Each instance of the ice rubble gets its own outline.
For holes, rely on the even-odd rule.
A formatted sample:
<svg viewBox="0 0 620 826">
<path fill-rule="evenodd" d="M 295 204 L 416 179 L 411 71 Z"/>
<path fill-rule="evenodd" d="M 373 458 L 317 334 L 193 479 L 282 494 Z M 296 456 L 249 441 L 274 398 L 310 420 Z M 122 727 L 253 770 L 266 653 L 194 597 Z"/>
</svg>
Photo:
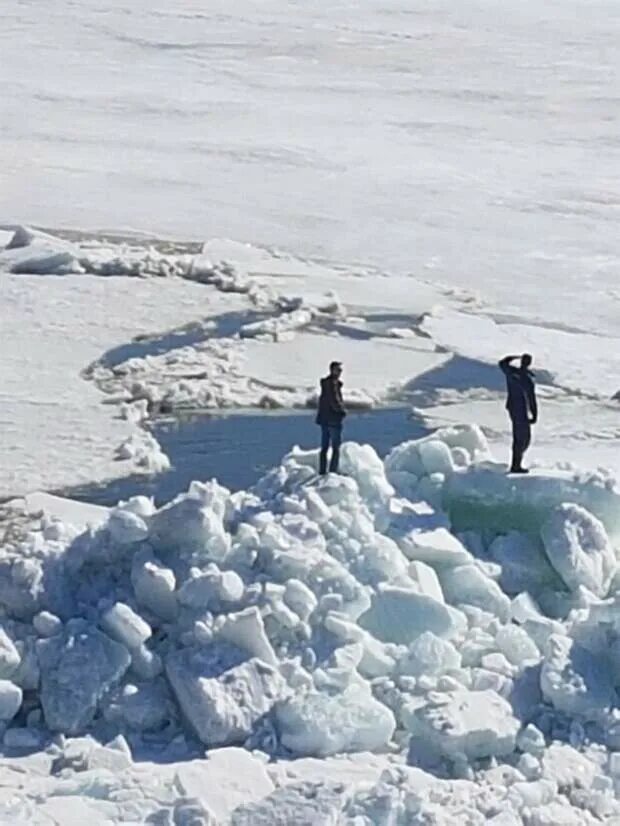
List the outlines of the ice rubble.
<svg viewBox="0 0 620 826">
<path fill-rule="evenodd" d="M 137 428 L 116 450 L 116 458 L 120 460 L 132 460 L 137 472 L 143 472 L 149 474 L 156 474 L 164 472 L 170 469 L 170 461 L 153 435 L 146 431 Z"/>
<path fill-rule="evenodd" d="M 576 590 L 582 586 L 601 598 L 605 596 L 616 571 L 617 563 L 615 552 L 603 525 L 597 518 L 579 505 L 565 503 L 551 510 L 540 531 L 548 558 L 569 589 Z"/>
<path fill-rule="evenodd" d="M 0 253 L 0 267 L 16 274 L 64 275 L 69 274 L 120 275 L 142 277 L 159 277 L 171 275 L 188 275 L 190 268 L 189 257 L 180 255 L 163 255 L 154 246 L 134 245 L 110 245 L 96 241 L 72 241 L 29 227 L 21 226 L 16 229 L 10 241 Z"/>
<path fill-rule="evenodd" d="M 383 754 L 391 770 L 362 788 L 357 783 L 318 787 L 279 781 L 225 815 L 233 823 L 273 822 L 273 812 L 302 812 L 309 798 L 336 823 L 423 823 L 435 805 L 416 780 L 444 795 L 444 823 L 461 788 L 471 823 L 545 823 L 564 812 L 567 823 L 620 814 L 614 799 L 620 720 L 616 691 L 619 685 L 620 617 L 614 529 L 620 494 L 612 479 L 558 472 L 510 480 L 491 469 L 486 441 L 477 427 L 445 428 L 424 439 L 400 445 L 382 462 L 368 446 L 346 444 L 343 449 L 344 476 L 314 477 L 315 455 L 294 450 L 251 490 L 232 494 L 215 482 L 193 483 L 188 492 L 160 509 L 141 496 L 116 506 L 103 524 L 80 533 L 58 520 L 48 520 L 19 545 L 6 546 L 0 565 L 0 598 L 4 611 L 0 641 L 0 721 L 6 749 L 49 742 L 54 731 L 73 736 L 89 733 L 108 744 L 122 735 L 133 750 L 187 751 L 201 743 L 211 754 L 236 745 L 282 759 L 371 751 Z M 101 752 L 84 760 L 75 786 L 92 781 L 96 800 L 106 799 L 104 769 L 129 758 Z M 566 769 L 568 780 L 554 776 L 548 754 L 561 747 L 569 766 L 586 766 L 592 781 L 583 786 L 578 770 Z M 466 513 L 466 502 L 475 502 L 464 532 L 455 536 L 450 517 Z M 206 791 L 196 810 L 206 823 L 217 822 Z M 62 761 L 71 764 L 69 743 L 60 747 Z"/>
<path fill-rule="evenodd" d="M 260 350 L 260 345 L 290 340 L 307 328 L 327 326 L 346 314 L 340 300 L 331 288 L 311 297 L 274 289 L 273 280 L 248 274 L 241 265 L 214 259 L 204 251 L 199 253 L 190 245 L 175 247 L 169 244 L 111 243 L 83 238 L 70 240 L 27 227 L 17 227 L 8 245 L 0 248 L 0 269 L 14 274 L 124 276 L 146 278 L 175 277 L 210 286 L 220 293 L 234 293 L 236 301 L 225 308 L 240 317 L 238 325 L 223 326 L 228 332 L 220 334 L 214 319 L 204 322 L 204 337 L 191 345 L 176 347 L 162 354 L 130 358 L 120 364 L 110 365 L 104 359 L 91 365 L 84 374 L 95 381 L 104 392 L 112 394 L 121 406 L 121 415 L 129 420 L 141 421 L 152 411 L 170 412 L 174 410 L 257 406 L 263 408 L 304 407 L 315 402 L 315 384 L 300 387 L 300 381 L 274 380 L 266 381 L 241 368 L 247 360 L 249 339 L 251 352 Z M 148 438 L 129 440 L 117 450 L 118 458 L 135 460 L 138 467 L 150 472 L 166 470 L 166 458 Z M 349 390 L 348 404 L 366 409 L 376 401 L 376 393 L 357 388 Z"/>
</svg>

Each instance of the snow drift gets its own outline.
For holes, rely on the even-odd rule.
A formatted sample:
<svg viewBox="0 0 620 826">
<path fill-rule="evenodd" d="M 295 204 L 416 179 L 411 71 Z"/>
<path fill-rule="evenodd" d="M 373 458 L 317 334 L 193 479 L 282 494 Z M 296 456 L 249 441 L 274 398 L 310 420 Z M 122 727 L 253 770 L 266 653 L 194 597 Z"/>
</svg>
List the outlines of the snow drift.
<svg viewBox="0 0 620 826">
<path fill-rule="evenodd" d="M 561 742 L 601 780 L 572 801 L 582 817 L 615 807 L 608 752 L 617 741 L 616 691 L 620 678 L 615 655 L 620 649 L 620 615 L 614 535 L 620 492 L 611 479 L 556 472 L 512 480 L 492 469 L 483 433 L 474 427 L 457 427 L 399 446 L 382 462 L 370 447 L 348 443 L 343 450 L 344 476 L 315 477 L 315 454 L 294 450 L 251 490 L 232 494 L 216 482 L 193 483 L 188 492 L 158 510 L 142 496 L 116 506 L 102 525 L 80 533 L 61 521 L 47 519 L 23 541 L 5 547 L 0 564 L 0 598 L 4 611 L 0 641 L 0 718 L 5 744 L 46 743 L 52 734 L 91 735 L 106 743 L 122 735 L 135 751 L 146 743 L 165 752 L 173 742 L 216 748 L 240 746 L 279 757 L 325 757 L 348 752 L 379 751 L 440 776 L 472 777 L 500 761 L 515 783 L 504 785 L 513 819 L 496 822 L 535 823 L 521 815 L 526 808 L 557 806 L 559 786 L 568 797 L 574 781 L 542 787 L 548 753 Z M 392 782 L 389 796 L 395 823 L 410 823 L 407 805 Z M 450 518 L 478 499 L 485 505 L 470 512 L 466 530 L 456 535 Z M 337 795 L 329 800 L 343 823 L 348 803 Z M 256 808 L 230 822 L 262 822 Z"/>
</svg>

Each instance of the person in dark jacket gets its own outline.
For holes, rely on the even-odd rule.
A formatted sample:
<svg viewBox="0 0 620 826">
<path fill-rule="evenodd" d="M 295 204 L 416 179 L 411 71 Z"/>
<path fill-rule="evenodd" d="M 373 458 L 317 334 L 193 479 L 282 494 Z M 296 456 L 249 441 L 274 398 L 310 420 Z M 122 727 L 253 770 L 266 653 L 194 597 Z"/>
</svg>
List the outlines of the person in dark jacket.
<svg viewBox="0 0 620 826">
<path fill-rule="evenodd" d="M 522 354 L 519 367 L 512 364 L 519 356 L 507 356 L 500 360 L 499 365 L 506 378 L 507 390 L 507 399 L 506 406 L 511 420 L 513 435 L 511 473 L 528 473 L 527 469 L 523 468 L 522 463 L 523 457 L 531 441 L 531 426 L 537 422 L 538 414 L 534 380 L 533 375 L 529 369 L 532 362 L 532 356 L 528 354 Z"/>
<path fill-rule="evenodd" d="M 321 426 L 321 444 L 319 468 L 319 473 L 324 476 L 327 471 L 327 456 L 330 445 L 332 449 L 329 471 L 337 474 L 339 465 L 339 455 L 342 436 L 342 426 L 346 412 L 342 395 L 342 383 L 340 379 L 342 372 L 342 363 L 333 361 L 329 366 L 329 375 L 321 379 L 320 384 L 321 388 L 316 419 L 316 423 Z"/>
</svg>

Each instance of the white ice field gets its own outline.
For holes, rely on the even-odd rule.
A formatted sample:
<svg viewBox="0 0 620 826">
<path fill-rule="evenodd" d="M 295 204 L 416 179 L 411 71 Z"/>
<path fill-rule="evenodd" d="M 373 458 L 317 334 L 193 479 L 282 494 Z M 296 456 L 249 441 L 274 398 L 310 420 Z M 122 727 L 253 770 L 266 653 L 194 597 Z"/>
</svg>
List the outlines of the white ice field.
<svg viewBox="0 0 620 826">
<path fill-rule="evenodd" d="M 620 161 L 617 131 L 620 9 L 614 0 L 505 3 L 383 0 L 330 4 L 176 2 L 7 0 L 0 27 L 0 501 L 0 659 L 0 823 L 4 826 L 289 826 L 589 826 L 620 823 L 620 575 L 619 344 L 618 309 Z M 228 491 L 215 482 L 200 483 L 161 509 L 142 496 L 107 510 L 46 493 L 134 473 L 159 474 L 169 461 L 143 424 L 154 414 L 312 406 L 318 378 L 332 357 L 344 360 L 346 399 L 352 408 L 407 403 L 431 435 L 396 446 L 383 460 L 368 445 L 346 444 L 341 478 L 315 479 L 316 453 L 294 448 L 252 490 Z M 523 350 L 534 352 L 541 411 L 526 479 L 505 476 L 509 437 L 498 357 Z"/>
</svg>

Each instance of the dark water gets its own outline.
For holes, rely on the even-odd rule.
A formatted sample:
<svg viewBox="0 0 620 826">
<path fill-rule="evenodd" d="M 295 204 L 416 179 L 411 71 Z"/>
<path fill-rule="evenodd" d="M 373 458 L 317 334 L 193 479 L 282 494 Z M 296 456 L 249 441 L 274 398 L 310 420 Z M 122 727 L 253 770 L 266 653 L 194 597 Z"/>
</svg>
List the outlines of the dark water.
<svg viewBox="0 0 620 826">
<path fill-rule="evenodd" d="M 185 491 L 193 480 L 206 480 L 216 477 L 222 484 L 234 490 L 250 487 L 295 445 L 307 448 L 317 447 L 320 432 L 314 421 L 314 411 L 280 413 L 240 414 L 221 416 L 200 416 L 156 423 L 151 429 L 173 465 L 171 470 L 154 478 L 140 476 L 126 477 L 101 485 L 86 486 L 62 492 L 71 497 L 97 504 L 110 505 L 134 495 L 141 494 L 152 496 L 160 504 Z M 395 445 L 406 440 L 423 436 L 427 432 L 421 423 L 410 415 L 410 408 L 391 408 L 362 412 L 351 412 L 345 422 L 344 439 L 370 444 L 383 456 Z"/>
</svg>

